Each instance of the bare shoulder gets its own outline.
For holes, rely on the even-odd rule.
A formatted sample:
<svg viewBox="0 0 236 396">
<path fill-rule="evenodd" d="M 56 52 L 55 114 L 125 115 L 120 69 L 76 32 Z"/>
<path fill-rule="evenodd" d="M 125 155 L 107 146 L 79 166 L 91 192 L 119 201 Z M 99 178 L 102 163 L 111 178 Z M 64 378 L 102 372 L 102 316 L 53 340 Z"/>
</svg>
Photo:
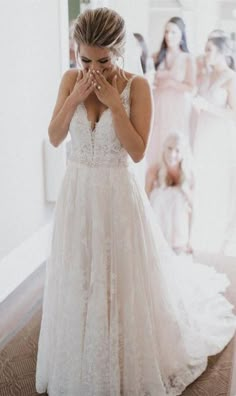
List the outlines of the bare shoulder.
<svg viewBox="0 0 236 396">
<path fill-rule="evenodd" d="M 134 78 L 133 79 L 131 87 L 131 98 L 134 97 L 139 94 L 142 94 L 143 97 L 151 96 L 151 89 L 150 85 L 148 81 L 145 77 L 136 75 L 135 76 L 133 75 Z"/>
<path fill-rule="evenodd" d="M 64 88 L 71 92 L 75 84 L 76 80 L 82 77 L 82 73 L 79 70 L 75 69 L 69 69 L 63 74 L 61 82 L 61 86 L 62 84 Z"/>
<path fill-rule="evenodd" d="M 62 77 L 62 81 L 68 82 L 71 81 L 75 80 L 78 76 L 79 74 L 77 69 L 70 69 L 65 72 L 64 73 Z"/>
</svg>

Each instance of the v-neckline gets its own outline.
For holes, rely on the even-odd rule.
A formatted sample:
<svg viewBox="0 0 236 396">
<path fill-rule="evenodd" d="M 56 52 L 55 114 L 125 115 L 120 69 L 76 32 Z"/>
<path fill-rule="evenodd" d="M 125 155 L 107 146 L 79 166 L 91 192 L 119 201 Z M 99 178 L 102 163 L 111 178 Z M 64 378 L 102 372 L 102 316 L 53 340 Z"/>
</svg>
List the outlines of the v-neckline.
<svg viewBox="0 0 236 396">
<path fill-rule="evenodd" d="M 83 101 L 80 105 L 82 106 L 85 112 L 85 116 L 88 123 L 90 127 L 91 132 L 95 133 L 96 127 L 100 122 L 104 115 L 108 110 L 110 110 L 108 106 L 105 110 L 104 109 L 100 115 L 99 120 L 94 122 L 92 126 L 92 122 L 93 121 L 89 120 L 88 116 L 88 112 L 86 107 L 84 103 Z"/>
<path fill-rule="evenodd" d="M 90 127 L 91 132 L 94 133 L 95 133 L 96 127 L 100 122 L 106 112 L 110 111 L 110 109 L 108 106 L 105 110 L 104 109 L 100 115 L 99 120 L 92 124 L 92 122 L 88 117 L 88 112 L 85 104 L 83 102 L 79 105 L 82 106 L 85 112 L 85 116 L 88 123 Z M 122 96 L 130 83 L 130 82 L 135 76 L 134 74 L 128 81 L 124 88 L 119 95 L 121 98 Z"/>
</svg>

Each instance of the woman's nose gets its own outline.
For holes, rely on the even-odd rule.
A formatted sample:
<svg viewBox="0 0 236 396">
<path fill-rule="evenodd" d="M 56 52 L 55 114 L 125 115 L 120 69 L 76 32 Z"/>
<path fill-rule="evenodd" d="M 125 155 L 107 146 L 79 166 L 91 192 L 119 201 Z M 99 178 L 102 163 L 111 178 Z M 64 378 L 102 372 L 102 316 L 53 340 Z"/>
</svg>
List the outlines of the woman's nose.
<svg viewBox="0 0 236 396">
<path fill-rule="evenodd" d="M 89 68 L 92 72 L 94 69 L 94 71 L 102 69 L 100 68 L 102 67 L 95 62 L 90 64 L 90 68 Z"/>
</svg>

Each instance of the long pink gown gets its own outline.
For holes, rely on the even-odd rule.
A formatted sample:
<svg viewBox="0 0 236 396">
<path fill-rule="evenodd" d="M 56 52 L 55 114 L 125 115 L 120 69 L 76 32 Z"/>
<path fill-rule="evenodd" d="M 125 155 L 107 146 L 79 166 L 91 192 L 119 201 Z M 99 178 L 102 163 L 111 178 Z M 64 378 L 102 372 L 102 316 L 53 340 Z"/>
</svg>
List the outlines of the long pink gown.
<svg viewBox="0 0 236 396">
<path fill-rule="evenodd" d="M 183 134 L 188 137 L 189 135 L 189 126 L 191 107 L 191 94 L 171 87 L 165 88 L 159 88 L 154 86 L 153 91 L 154 116 L 152 132 L 147 151 L 147 162 L 149 165 L 161 161 L 161 156 L 163 144 L 164 141 L 169 134 L 173 132 Z M 195 71 L 194 64 L 192 57 L 187 53 L 181 53 L 177 55 L 174 63 L 169 70 L 163 61 L 158 70 L 167 70 L 171 73 L 171 78 L 179 82 L 186 82 L 194 80 L 194 75 Z"/>
<path fill-rule="evenodd" d="M 198 120 L 196 129 L 193 149 L 195 168 L 195 189 L 193 209 L 193 220 L 191 236 L 191 244 L 195 251 L 214 253 L 224 253 L 228 243 L 232 243 L 232 232 L 234 227 L 232 215 L 235 205 L 236 197 L 234 197 L 234 206 L 232 202 L 233 194 L 236 191 L 232 184 L 234 176 L 233 172 L 234 156 L 236 156 L 236 127 L 234 123 L 228 115 L 222 116 L 222 110 L 227 109 L 228 94 L 225 85 L 233 76 L 228 72 L 220 77 L 217 81 L 210 85 L 210 76 L 206 76 L 199 89 L 199 94 L 204 98 L 219 111 L 218 115 L 208 111 L 201 111 Z"/>
</svg>

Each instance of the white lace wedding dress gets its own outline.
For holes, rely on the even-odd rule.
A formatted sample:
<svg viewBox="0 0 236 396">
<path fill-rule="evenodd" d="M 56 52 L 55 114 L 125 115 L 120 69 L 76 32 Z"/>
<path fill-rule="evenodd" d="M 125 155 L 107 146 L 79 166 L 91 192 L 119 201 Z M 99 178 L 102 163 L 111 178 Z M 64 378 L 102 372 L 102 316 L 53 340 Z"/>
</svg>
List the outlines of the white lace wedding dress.
<svg viewBox="0 0 236 396">
<path fill-rule="evenodd" d="M 180 395 L 184 388 L 205 370 L 208 356 L 220 352 L 233 336 L 236 324 L 231 305 L 222 295 L 228 283 L 227 278 L 202 265 L 185 263 L 183 258 L 176 258 L 169 250 L 154 220 L 149 202 L 135 175 L 132 162 L 117 138 L 113 125 L 110 110 L 106 110 L 92 131 L 84 105 L 78 105 L 70 125 L 73 149 L 57 203 L 51 253 L 48 262 L 37 364 L 36 387 L 39 394 L 47 391 L 50 396 L 151 396 Z M 129 113 L 130 80 L 121 95 L 125 110 Z"/>
</svg>

